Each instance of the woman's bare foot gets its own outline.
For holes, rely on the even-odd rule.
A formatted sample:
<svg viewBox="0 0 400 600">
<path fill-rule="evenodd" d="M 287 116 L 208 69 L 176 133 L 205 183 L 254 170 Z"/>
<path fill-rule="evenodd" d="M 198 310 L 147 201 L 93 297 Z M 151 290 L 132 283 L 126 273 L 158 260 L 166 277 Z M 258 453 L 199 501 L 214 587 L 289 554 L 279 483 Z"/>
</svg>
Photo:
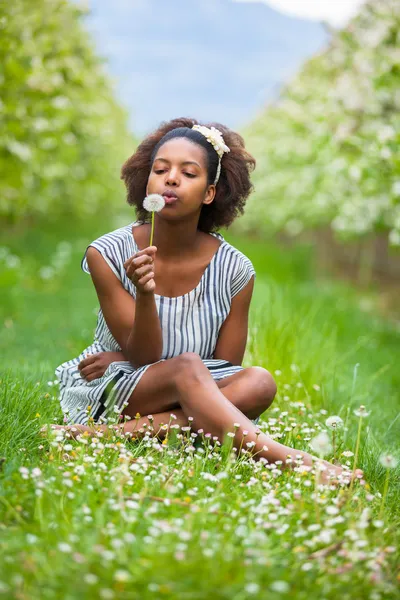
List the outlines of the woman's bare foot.
<svg viewBox="0 0 400 600">
<path fill-rule="evenodd" d="M 319 469 L 318 475 L 318 479 L 321 484 L 328 485 L 334 485 L 343 484 L 350 485 L 352 479 L 357 480 L 363 479 L 364 475 L 362 469 L 357 469 L 353 472 L 342 467 L 320 459 L 319 463 L 323 465 L 323 469 Z M 313 467 L 305 465 L 301 465 L 300 471 L 310 471 Z M 319 468 L 317 463 L 316 469 Z"/>
</svg>

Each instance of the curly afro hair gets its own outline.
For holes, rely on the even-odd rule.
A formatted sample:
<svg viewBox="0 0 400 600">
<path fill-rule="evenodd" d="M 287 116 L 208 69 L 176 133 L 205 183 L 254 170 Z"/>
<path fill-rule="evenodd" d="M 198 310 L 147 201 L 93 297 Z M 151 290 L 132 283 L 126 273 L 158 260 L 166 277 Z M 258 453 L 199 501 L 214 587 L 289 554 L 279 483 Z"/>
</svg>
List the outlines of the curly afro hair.
<svg viewBox="0 0 400 600">
<path fill-rule="evenodd" d="M 239 214 L 243 214 L 246 201 L 253 189 L 250 176 L 256 165 L 255 158 L 245 150 L 244 141 L 240 135 L 220 123 L 205 124 L 208 128 L 213 126 L 220 130 L 223 136 L 225 144 L 230 148 L 230 152 L 223 155 L 221 163 L 221 172 L 216 188 L 215 198 L 211 204 L 203 205 L 200 215 L 198 229 L 207 233 L 217 230 L 222 227 L 229 227 Z M 153 161 L 159 148 L 166 142 L 173 138 L 187 138 L 203 147 L 207 156 L 208 178 L 208 186 L 214 182 L 218 164 L 218 155 L 214 148 L 200 132 L 191 129 L 196 124 L 203 124 L 194 119 L 181 117 L 161 123 L 157 130 L 145 137 L 138 147 L 136 151 L 122 166 L 121 177 L 127 187 L 127 202 L 136 208 L 137 218 L 142 221 L 149 220 L 149 213 L 143 208 L 142 204 L 145 197 L 147 184 Z"/>
</svg>

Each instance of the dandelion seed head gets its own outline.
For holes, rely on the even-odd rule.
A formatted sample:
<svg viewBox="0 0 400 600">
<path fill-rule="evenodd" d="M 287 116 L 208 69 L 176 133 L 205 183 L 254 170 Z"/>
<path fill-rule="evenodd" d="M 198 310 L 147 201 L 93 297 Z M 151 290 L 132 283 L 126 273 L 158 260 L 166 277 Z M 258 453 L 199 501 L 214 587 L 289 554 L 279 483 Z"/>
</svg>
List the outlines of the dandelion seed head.
<svg viewBox="0 0 400 600">
<path fill-rule="evenodd" d="M 382 454 L 379 459 L 380 462 L 382 466 L 388 469 L 392 469 L 396 467 L 398 463 L 398 459 L 393 456 L 388 454 L 389 455 Z"/>
<path fill-rule="evenodd" d="M 327 418 L 325 422 L 325 423 L 328 428 L 332 430 L 342 429 L 344 423 L 340 416 L 332 416 Z"/>
<path fill-rule="evenodd" d="M 159 194 L 150 194 L 146 196 L 143 202 L 143 207 L 146 211 L 151 212 L 158 212 L 164 208 L 165 204 L 165 199 Z"/>
<path fill-rule="evenodd" d="M 315 452 L 322 456 L 329 454 L 332 450 L 332 446 L 329 437 L 325 432 L 321 432 L 311 440 L 310 445 Z"/>
<path fill-rule="evenodd" d="M 364 418 L 368 417 L 370 415 L 370 411 L 369 413 L 364 405 L 360 405 L 360 407 L 354 411 L 355 416 L 359 417 Z"/>
</svg>

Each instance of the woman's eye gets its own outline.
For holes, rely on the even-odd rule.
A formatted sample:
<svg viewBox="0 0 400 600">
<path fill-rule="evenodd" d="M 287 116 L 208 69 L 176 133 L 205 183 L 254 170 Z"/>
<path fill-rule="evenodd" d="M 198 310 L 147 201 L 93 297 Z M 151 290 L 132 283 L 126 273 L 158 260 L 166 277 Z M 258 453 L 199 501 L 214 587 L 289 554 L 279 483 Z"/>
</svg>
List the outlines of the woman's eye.
<svg viewBox="0 0 400 600">
<path fill-rule="evenodd" d="M 156 173 L 154 174 L 160 174 L 166 171 L 164 170 L 166 169 L 157 169 L 153 171 Z M 192 173 L 185 172 L 184 174 L 189 177 L 192 178 L 196 177 L 196 175 Z"/>
</svg>

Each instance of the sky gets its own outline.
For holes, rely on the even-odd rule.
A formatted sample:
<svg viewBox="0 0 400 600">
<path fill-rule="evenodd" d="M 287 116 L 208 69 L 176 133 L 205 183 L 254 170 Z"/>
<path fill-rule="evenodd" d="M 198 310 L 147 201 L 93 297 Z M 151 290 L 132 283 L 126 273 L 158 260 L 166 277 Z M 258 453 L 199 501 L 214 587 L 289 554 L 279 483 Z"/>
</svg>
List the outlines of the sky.
<svg viewBox="0 0 400 600">
<path fill-rule="evenodd" d="M 238 2 L 254 2 L 256 1 L 263 2 L 280 11 L 289 14 L 300 17 L 318 20 L 325 20 L 335 27 L 340 27 L 345 25 L 349 19 L 353 16 L 364 1 L 365 0 L 234 0 Z"/>
</svg>

